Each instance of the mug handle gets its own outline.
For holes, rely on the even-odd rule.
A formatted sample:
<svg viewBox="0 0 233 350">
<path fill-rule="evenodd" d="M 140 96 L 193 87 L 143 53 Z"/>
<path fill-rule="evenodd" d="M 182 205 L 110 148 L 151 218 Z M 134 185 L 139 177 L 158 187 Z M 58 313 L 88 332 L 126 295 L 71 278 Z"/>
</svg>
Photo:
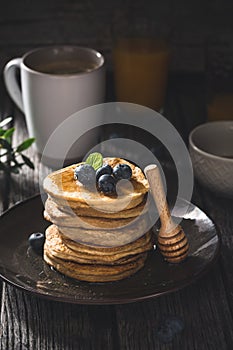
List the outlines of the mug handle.
<svg viewBox="0 0 233 350">
<path fill-rule="evenodd" d="M 21 58 L 16 58 L 9 61 L 4 68 L 3 73 L 4 80 L 7 90 L 9 94 L 12 99 L 23 113 L 24 113 L 23 103 L 22 94 L 19 83 L 17 79 L 17 75 L 16 74 L 20 69 L 20 67 L 22 60 Z"/>
</svg>

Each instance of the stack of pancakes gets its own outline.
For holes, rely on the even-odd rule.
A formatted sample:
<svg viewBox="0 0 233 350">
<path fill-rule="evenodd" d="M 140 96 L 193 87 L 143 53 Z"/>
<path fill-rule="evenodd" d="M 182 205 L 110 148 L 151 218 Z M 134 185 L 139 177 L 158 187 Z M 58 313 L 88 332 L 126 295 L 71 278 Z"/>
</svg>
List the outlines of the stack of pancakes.
<svg viewBox="0 0 233 350">
<path fill-rule="evenodd" d="M 104 164 L 108 164 L 113 167 L 118 164 L 125 163 L 132 168 L 132 176 L 130 181 L 120 181 L 116 195 L 109 196 L 99 192 L 95 189 L 89 189 L 83 186 L 79 181 L 74 179 L 74 171 L 76 164 L 54 172 L 48 175 L 45 179 L 43 185 L 48 197 L 45 204 L 44 217 L 53 224 L 46 229 L 46 240 L 44 246 L 44 260 L 60 272 L 71 277 L 81 280 L 92 282 L 116 281 L 131 275 L 143 267 L 149 250 L 153 250 L 152 235 L 148 225 L 147 206 L 148 183 L 140 168 L 120 158 L 104 158 Z"/>
</svg>

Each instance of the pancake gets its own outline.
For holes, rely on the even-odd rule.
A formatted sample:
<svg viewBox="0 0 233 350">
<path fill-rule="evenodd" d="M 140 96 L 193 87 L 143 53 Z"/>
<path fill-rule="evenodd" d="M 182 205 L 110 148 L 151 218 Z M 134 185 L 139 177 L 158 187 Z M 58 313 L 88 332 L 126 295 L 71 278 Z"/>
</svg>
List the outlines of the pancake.
<svg viewBox="0 0 233 350">
<path fill-rule="evenodd" d="M 60 233 L 58 229 L 55 225 L 50 225 L 46 231 L 46 241 L 44 247 L 44 260 L 50 265 L 62 273 L 70 277 L 85 281 L 94 282 L 99 282 L 114 281 L 128 277 L 143 267 L 145 261 L 147 256 L 147 251 L 152 249 L 151 239 L 151 234 L 149 233 L 142 238 L 132 243 L 132 244 L 117 248 L 101 249 L 80 245 L 73 242 L 69 242 L 72 246 L 72 250 L 67 244 L 67 242 Z"/>
<path fill-rule="evenodd" d="M 50 251 L 50 253 L 57 257 L 64 259 L 68 259 L 73 261 L 98 264 L 111 263 L 119 263 L 125 261 L 130 258 L 132 258 L 136 255 L 153 249 L 153 245 L 151 241 L 152 232 L 149 232 L 140 238 L 129 244 L 123 246 L 110 248 L 97 247 L 80 244 L 64 237 L 59 230 L 56 225 L 52 225 L 47 228 L 46 233 L 46 237 L 45 248 Z"/>
<path fill-rule="evenodd" d="M 86 215 L 81 216 L 76 214 L 70 207 L 66 207 L 66 211 L 62 211 L 49 197 L 45 203 L 44 218 L 49 221 L 59 226 L 62 225 L 62 226 L 82 228 L 89 229 L 96 229 L 100 228 L 107 229 L 122 228 L 124 229 L 133 222 L 137 221 L 145 216 L 148 210 L 148 203 L 145 203 L 144 206 L 140 205 L 141 213 L 139 208 L 135 210 L 138 214 L 137 216 L 122 218 L 121 211 L 118 216 L 116 212 L 113 219 L 110 213 L 109 217 L 93 216 L 91 214 L 94 209 L 87 210 L 85 211 Z M 133 212 L 133 209 L 129 210 Z M 102 212 L 99 212 L 101 216 Z"/>
<path fill-rule="evenodd" d="M 66 205 L 62 206 L 61 204 L 59 205 L 49 196 L 45 203 L 45 210 L 49 215 L 55 219 L 64 218 L 66 214 L 74 216 L 76 215 L 81 216 L 86 216 L 99 218 L 124 219 L 130 218 L 134 218 L 140 215 L 143 211 L 147 211 L 148 206 L 146 202 L 146 195 L 142 202 L 138 205 L 130 209 L 123 210 L 116 212 L 109 212 L 97 210 L 87 205 L 83 207 L 78 205 L 76 208 L 72 208 Z"/>
<path fill-rule="evenodd" d="M 72 278 L 77 279 L 81 281 L 94 282 L 111 282 L 120 280 L 128 277 L 134 274 L 143 267 L 147 256 L 148 255 L 144 254 L 140 255 L 137 260 L 127 265 L 117 265 L 111 266 L 97 265 L 99 266 L 80 264 L 64 260 L 50 256 L 48 252 L 45 249 L 44 255 L 44 259 L 49 265 L 53 266 L 56 270 L 65 275 Z"/>
<path fill-rule="evenodd" d="M 75 210 L 78 209 L 89 210 L 90 206 L 97 211 L 104 212 L 108 214 L 114 213 L 114 214 L 124 210 L 129 210 L 138 206 L 144 202 L 144 198 L 145 194 L 140 194 L 138 193 L 134 195 L 124 196 L 115 198 L 117 197 L 106 196 L 101 193 L 96 193 L 96 200 L 91 200 L 87 196 L 85 201 L 80 202 L 68 199 L 62 198 L 57 197 L 50 195 L 54 202 L 59 206 L 68 206 Z M 101 202 L 102 198 L 105 198 L 103 202 Z M 91 193 L 89 190 L 89 194 Z"/>
<path fill-rule="evenodd" d="M 106 229 L 100 228 L 92 229 L 82 228 L 70 227 L 59 225 L 59 230 L 65 237 L 70 239 L 76 242 L 80 242 L 80 243 L 94 246 L 111 247 L 121 246 L 129 243 L 134 241 L 145 234 L 151 227 L 149 219 L 146 217 L 142 218 L 140 217 L 130 224 L 123 229 L 121 228 L 112 228 Z"/>
<path fill-rule="evenodd" d="M 59 226 L 73 227 L 77 228 L 90 229 L 88 230 L 104 229 L 102 230 L 109 229 L 119 228 L 126 229 L 134 220 L 138 221 L 138 218 L 118 219 L 97 218 L 93 218 L 89 216 L 81 216 L 83 217 L 76 216 L 72 217 L 68 215 L 59 218 L 49 215 L 45 210 L 44 213 L 44 217 L 46 220 L 51 222 Z"/>
<path fill-rule="evenodd" d="M 125 160 L 120 158 L 104 158 L 104 163 L 106 163 L 113 167 L 118 164 L 126 164 L 130 166 L 132 171 L 132 176 L 130 181 L 125 181 L 125 183 L 121 185 L 120 190 L 117 196 L 107 196 L 97 191 L 91 191 L 83 186 L 78 180 L 74 180 L 74 170 L 78 164 L 72 165 L 49 174 L 44 180 L 43 185 L 45 192 L 49 194 L 58 205 L 66 206 L 67 204 L 72 208 L 78 208 L 76 207 L 86 208 L 91 207 L 95 209 L 110 212 L 116 212 L 133 208 L 142 203 L 144 199 L 144 195 L 148 192 L 149 184 L 140 168 Z"/>
</svg>

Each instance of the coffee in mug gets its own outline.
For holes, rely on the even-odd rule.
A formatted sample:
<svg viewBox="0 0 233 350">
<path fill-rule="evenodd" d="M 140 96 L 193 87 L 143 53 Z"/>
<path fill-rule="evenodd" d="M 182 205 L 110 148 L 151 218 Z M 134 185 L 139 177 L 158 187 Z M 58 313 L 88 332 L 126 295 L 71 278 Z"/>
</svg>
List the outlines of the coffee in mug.
<svg viewBox="0 0 233 350">
<path fill-rule="evenodd" d="M 102 54 L 91 48 L 76 46 L 66 46 L 52 46 L 35 49 L 27 53 L 21 58 L 16 58 L 7 63 L 4 69 L 4 80 L 9 94 L 21 111 L 25 114 L 29 135 L 36 138 L 36 147 L 39 154 L 43 154 L 44 149 L 47 142 L 54 130 L 71 115 L 87 107 L 102 103 L 105 101 L 105 69 L 104 58 Z M 99 142 L 99 131 L 95 131 L 87 138 L 83 137 L 82 142 L 75 154 L 70 154 L 69 157 L 79 159 L 95 144 Z M 42 159 L 55 159 L 60 157 L 55 148 L 47 153 Z M 17 77 L 18 71 L 20 74 L 20 85 Z M 58 140 L 59 146 L 62 146 L 62 140 Z M 63 137 L 69 137 L 69 135 L 63 135 Z M 77 121 L 77 127 L 79 127 L 78 120 Z"/>
</svg>

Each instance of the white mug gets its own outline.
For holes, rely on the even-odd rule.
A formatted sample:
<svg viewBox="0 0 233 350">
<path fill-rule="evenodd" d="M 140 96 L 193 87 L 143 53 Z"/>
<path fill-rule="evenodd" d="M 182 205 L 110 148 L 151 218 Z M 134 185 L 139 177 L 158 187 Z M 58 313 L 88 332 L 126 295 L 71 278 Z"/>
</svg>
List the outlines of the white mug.
<svg viewBox="0 0 233 350">
<path fill-rule="evenodd" d="M 35 143 L 38 153 L 42 155 L 46 144 L 49 138 L 56 128 L 67 118 L 71 115 L 89 106 L 103 103 L 105 98 L 105 67 L 103 55 L 91 48 L 76 46 L 59 45 L 40 48 L 35 49 L 27 53 L 21 58 L 15 58 L 8 62 L 4 68 L 4 78 L 6 87 L 9 94 L 21 111 L 25 114 L 29 135 L 31 137 L 35 137 Z M 91 148 L 98 140 L 99 134 L 96 132 L 91 135 L 95 140 L 89 138 L 83 141 L 87 152 L 89 142 Z M 80 154 L 76 154 L 76 158 L 82 158 L 84 150 L 79 149 Z M 53 159 L 58 155 L 50 153 L 44 156 Z M 17 77 L 18 71 L 20 74 L 20 83 Z"/>
</svg>

